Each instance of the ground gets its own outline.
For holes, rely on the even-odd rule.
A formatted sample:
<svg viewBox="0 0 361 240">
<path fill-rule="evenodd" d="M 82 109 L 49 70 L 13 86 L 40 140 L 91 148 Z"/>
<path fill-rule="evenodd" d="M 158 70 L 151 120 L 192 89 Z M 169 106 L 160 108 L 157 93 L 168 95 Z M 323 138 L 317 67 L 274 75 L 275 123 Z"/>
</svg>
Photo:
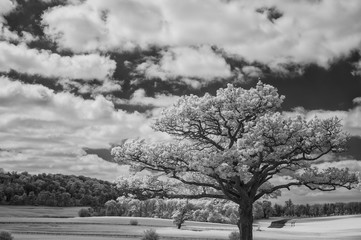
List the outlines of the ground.
<svg viewBox="0 0 361 240">
<path fill-rule="evenodd" d="M 5 230 L 12 232 L 15 240 L 66 240 L 70 239 L 75 240 L 112 240 L 117 239 L 130 240 L 139 239 L 145 229 L 155 229 L 163 239 L 167 239 L 174 240 L 178 239 L 201 240 L 228 239 L 228 234 L 238 229 L 233 225 L 223 224 L 203 223 L 187 221 L 185 225 L 179 230 L 172 224 L 172 220 L 126 217 L 98 217 L 82 218 L 76 217 L 79 208 L 65 208 L 0 206 L 0 231 Z M 283 227 L 269 228 L 273 222 L 280 219 L 260 220 L 254 223 L 254 240 L 310 240 L 327 239 L 334 240 L 338 239 L 347 240 L 357 240 L 361 239 L 361 215 L 352 215 L 350 216 L 339 216 L 319 218 L 305 218 L 293 219 L 286 221 Z M 139 222 L 137 226 L 129 225 L 130 219 L 135 219 Z M 293 221 L 295 226 L 291 226 Z"/>
</svg>

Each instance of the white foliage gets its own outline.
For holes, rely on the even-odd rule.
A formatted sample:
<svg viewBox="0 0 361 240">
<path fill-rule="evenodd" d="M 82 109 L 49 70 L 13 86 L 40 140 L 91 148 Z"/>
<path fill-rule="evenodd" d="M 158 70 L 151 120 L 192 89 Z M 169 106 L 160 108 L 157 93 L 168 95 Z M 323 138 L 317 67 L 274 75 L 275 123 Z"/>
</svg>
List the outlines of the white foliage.
<svg viewBox="0 0 361 240">
<path fill-rule="evenodd" d="M 151 171 L 163 173 L 163 180 L 156 175 L 142 180 L 130 179 L 124 180 L 132 188 L 146 188 L 150 186 L 155 190 L 169 191 L 173 194 L 179 192 L 201 196 L 226 198 L 239 203 L 239 199 L 249 198 L 254 201 L 263 196 L 277 197 L 280 189 L 292 186 L 305 185 L 311 189 L 332 190 L 336 187 L 353 188 L 357 182 L 356 175 L 351 173 L 346 169 L 331 168 L 320 171 L 310 168 L 310 163 L 328 153 L 343 151 L 347 140 L 347 135 L 341 131 L 342 127 L 338 118 L 320 119 L 314 118 L 308 121 L 300 116 L 293 118 L 288 118 L 277 112 L 284 98 L 278 94 L 276 88 L 259 82 L 256 87 L 248 90 L 228 85 L 226 89 L 218 89 L 216 96 L 207 94 L 202 97 L 192 95 L 183 97 L 171 107 L 164 110 L 161 116 L 154 124 L 154 129 L 175 136 L 174 141 L 163 143 L 149 143 L 142 140 L 131 140 L 111 150 L 119 164 L 130 164 L 133 171 L 137 172 L 146 169 Z M 290 182 L 276 185 L 270 182 L 273 176 L 278 174 L 289 176 Z M 186 187 L 187 191 L 180 191 L 182 185 Z M 164 179 L 173 179 L 176 181 L 164 181 Z"/>
</svg>

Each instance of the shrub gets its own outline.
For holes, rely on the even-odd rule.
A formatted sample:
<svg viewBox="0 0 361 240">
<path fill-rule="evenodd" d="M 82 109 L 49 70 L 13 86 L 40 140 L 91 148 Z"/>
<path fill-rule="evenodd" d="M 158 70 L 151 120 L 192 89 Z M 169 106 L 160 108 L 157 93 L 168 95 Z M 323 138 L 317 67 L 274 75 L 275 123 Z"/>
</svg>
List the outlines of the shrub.
<svg viewBox="0 0 361 240">
<path fill-rule="evenodd" d="M 90 209 L 83 208 L 79 210 L 78 215 L 80 217 L 90 217 L 91 215 L 91 214 L 89 210 Z"/>
<path fill-rule="evenodd" d="M 149 230 L 145 230 L 144 233 L 144 234 L 141 240 L 159 240 L 160 237 L 159 236 L 156 232 L 156 231 L 152 229 L 147 229 Z"/>
<path fill-rule="evenodd" d="M 232 232 L 229 236 L 229 240 L 239 240 L 240 238 L 240 233 L 237 231 Z"/>
<path fill-rule="evenodd" d="M 1 231 L 0 234 L 0 240 L 13 240 L 13 238 L 11 234 L 11 233 L 5 231 Z"/>
<path fill-rule="evenodd" d="M 138 221 L 134 219 L 131 219 L 130 221 L 130 225 L 138 225 Z"/>
</svg>

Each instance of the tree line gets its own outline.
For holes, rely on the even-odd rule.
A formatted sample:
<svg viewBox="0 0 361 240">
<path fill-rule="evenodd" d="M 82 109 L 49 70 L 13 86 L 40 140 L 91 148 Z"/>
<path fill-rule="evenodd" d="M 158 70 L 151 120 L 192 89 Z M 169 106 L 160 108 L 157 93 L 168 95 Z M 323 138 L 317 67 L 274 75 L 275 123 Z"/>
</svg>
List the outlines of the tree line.
<svg viewBox="0 0 361 240">
<path fill-rule="evenodd" d="M 141 201 L 137 199 L 121 196 L 116 200 L 110 200 L 106 202 L 99 212 L 93 212 L 93 215 L 120 216 L 149 217 L 169 219 L 178 219 L 181 217 L 186 220 L 195 221 L 237 224 L 239 211 L 238 213 L 238 205 L 227 200 L 205 199 L 192 200 L 180 199 L 164 199 L 154 198 Z M 282 204 L 277 203 L 273 204 L 269 201 L 259 201 L 254 204 L 253 209 L 253 215 L 255 219 L 259 219 L 273 217 L 283 217 L 287 218 L 304 217 L 315 217 L 339 215 L 361 214 L 361 202 L 309 204 L 294 204 L 291 199 Z"/>
<path fill-rule="evenodd" d="M 4 172 L 3 169 L 0 173 L 0 204 L 5 205 L 36 205 L 65 207 L 70 206 L 91 206 L 92 215 L 123 216 L 151 217 L 171 219 L 182 213 L 187 220 L 236 224 L 239 216 L 238 205 L 226 200 L 214 199 L 200 199 L 196 200 L 176 199 L 166 199 L 154 198 L 145 200 L 144 201 L 123 196 L 123 190 L 118 189 L 116 184 L 110 182 L 82 176 L 55 174 L 48 174 L 44 173 L 35 175 L 30 174 L 26 172 Z M 269 201 L 257 201 L 253 207 L 253 215 L 255 219 L 274 217 L 315 217 L 337 215 L 361 214 L 361 202 L 310 204 L 294 204 L 291 199 L 282 204 L 273 204 Z"/>
<path fill-rule="evenodd" d="M 108 200 L 117 198 L 122 195 L 121 191 L 117 189 L 115 184 L 110 182 L 82 176 L 55 174 L 48 174 L 44 173 L 35 175 L 30 174 L 26 172 L 8 172 L 0 171 L 0 204 L 5 205 L 33 205 L 56 206 L 62 207 L 75 206 L 90 206 L 95 207 L 104 205 Z"/>
<path fill-rule="evenodd" d="M 284 203 L 284 205 L 274 204 L 272 208 L 268 210 L 268 207 L 263 203 L 261 203 L 263 207 L 262 208 L 262 212 L 269 212 L 269 216 L 274 216 L 295 217 L 318 217 L 325 216 L 342 215 L 346 215 L 361 214 L 361 202 L 351 202 L 345 203 L 341 202 L 333 203 L 304 204 L 294 204 L 290 198 L 289 200 Z M 260 203 L 255 205 L 260 205 Z M 262 215 L 265 217 L 265 214 Z"/>
</svg>

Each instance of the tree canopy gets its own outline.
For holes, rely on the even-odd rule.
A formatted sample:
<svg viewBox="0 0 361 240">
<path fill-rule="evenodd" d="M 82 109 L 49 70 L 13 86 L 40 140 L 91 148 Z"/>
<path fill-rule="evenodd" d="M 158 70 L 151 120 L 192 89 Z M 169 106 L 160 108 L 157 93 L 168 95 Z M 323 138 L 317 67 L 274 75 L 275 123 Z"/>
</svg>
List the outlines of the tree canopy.
<svg viewBox="0 0 361 240">
<path fill-rule="evenodd" d="M 345 150 L 348 137 L 342 130 L 340 120 L 336 118 L 307 120 L 301 116 L 288 117 L 278 111 L 285 97 L 278 94 L 277 89 L 259 81 L 255 88 L 248 89 L 238 88 L 231 85 L 217 91 L 216 96 L 206 94 L 202 97 L 192 95 L 183 97 L 171 107 L 164 109 L 159 118 L 155 120 L 153 127 L 156 131 L 164 132 L 172 136 L 172 141 L 164 142 L 148 142 L 142 139 L 126 141 L 122 146 L 116 147 L 111 151 L 119 164 L 129 164 L 134 172 L 149 170 L 155 174 L 141 178 L 135 177 L 122 179 L 119 184 L 136 192 L 138 196 L 149 197 L 155 196 L 185 198 L 199 198 L 206 197 L 227 199 L 238 204 L 240 208 L 240 231 L 244 233 L 242 239 L 252 239 L 252 207 L 253 202 L 265 196 L 277 197 L 282 189 L 302 185 L 314 190 L 330 191 L 340 187 L 350 189 L 356 186 L 358 182 L 357 175 L 348 169 L 329 168 L 319 169 L 312 163 L 331 152 L 340 152 Z"/>
</svg>

